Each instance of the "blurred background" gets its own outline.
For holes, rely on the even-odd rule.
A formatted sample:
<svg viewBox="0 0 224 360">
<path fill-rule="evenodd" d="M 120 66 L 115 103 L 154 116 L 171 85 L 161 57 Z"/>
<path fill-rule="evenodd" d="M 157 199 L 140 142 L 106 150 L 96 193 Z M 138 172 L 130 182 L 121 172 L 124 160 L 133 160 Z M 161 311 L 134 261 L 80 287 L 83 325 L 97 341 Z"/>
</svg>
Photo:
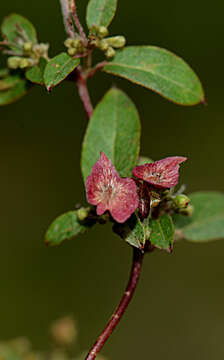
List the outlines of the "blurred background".
<svg viewBox="0 0 224 360">
<path fill-rule="evenodd" d="M 50 95 L 42 88 L 37 86 L 30 93 L 17 103 L 0 109 L 0 195 L 1 203 L 0 232 L 0 339 L 5 340 L 21 335 L 28 335 L 37 349 L 44 349 L 49 345 L 48 324 L 61 316 L 72 314 L 77 321 L 79 330 L 79 342 L 77 352 L 90 347 L 110 316 L 126 285 L 133 251 L 111 232 L 110 226 L 95 228 L 92 232 L 56 248 L 46 248 L 44 244 L 44 234 L 49 224 L 57 215 L 74 208 L 75 204 L 86 202 L 79 164 L 81 144 L 87 122 L 75 88 L 72 84 L 66 83 L 55 88 Z M 182 177 L 189 193 L 198 190 L 224 190 L 223 143 L 224 122 L 223 95 L 223 22 L 224 2 L 216 0 L 212 2 L 190 0 L 186 2 L 174 1 L 138 1 L 120 0 L 117 15 L 110 29 L 110 34 L 124 34 L 129 44 L 151 44 L 167 48 L 184 58 L 194 69 L 202 80 L 207 96 L 208 106 L 182 107 L 173 104 L 145 89 L 106 74 L 100 74 L 89 84 L 92 98 L 95 105 L 111 85 L 115 84 L 127 92 L 137 105 L 143 124 L 142 154 L 157 159 L 172 155 L 183 155 L 189 157 L 189 161 L 182 167 Z M 118 328 L 104 348 L 104 353 L 110 360 L 137 359 L 222 359 L 224 352 L 223 334 L 224 326 L 224 242 L 220 241 L 202 245 L 178 243 L 172 256 L 158 251 L 146 257 L 141 280 L 135 298 Z M 50 56 L 62 51 L 65 37 L 60 11 L 59 1 L 51 0 L 30 1 L 26 0 L 0 1 L 0 19 L 12 12 L 17 12 L 29 18 L 38 29 L 39 40 L 51 43 Z M 81 18 L 84 19 L 87 0 L 77 1 Z"/>
</svg>

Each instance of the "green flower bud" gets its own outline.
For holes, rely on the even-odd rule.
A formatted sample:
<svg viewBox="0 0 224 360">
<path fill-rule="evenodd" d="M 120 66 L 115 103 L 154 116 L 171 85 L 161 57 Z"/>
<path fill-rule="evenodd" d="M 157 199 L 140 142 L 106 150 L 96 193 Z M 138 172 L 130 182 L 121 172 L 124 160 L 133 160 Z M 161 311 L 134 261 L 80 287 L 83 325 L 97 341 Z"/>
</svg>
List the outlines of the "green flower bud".
<svg viewBox="0 0 224 360">
<path fill-rule="evenodd" d="M 114 57 L 116 52 L 115 51 L 112 47 L 109 47 L 105 54 L 108 59 L 111 58 L 113 58 Z"/>
<path fill-rule="evenodd" d="M 65 47 L 69 48 L 73 46 L 73 40 L 75 39 L 69 38 L 67 39 L 66 39 L 64 43 Z"/>
<path fill-rule="evenodd" d="M 191 217 L 192 216 L 194 211 L 194 207 L 192 205 L 188 205 L 187 208 L 183 209 L 180 209 L 180 214 Z"/>
<path fill-rule="evenodd" d="M 32 61 L 30 59 L 26 58 L 22 58 L 20 59 L 20 63 L 19 67 L 22 69 L 24 69 L 32 65 Z"/>
<path fill-rule="evenodd" d="M 23 45 L 23 50 L 28 53 L 30 53 L 32 50 L 33 46 L 32 42 L 25 42 Z"/>
<path fill-rule="evenodd" d="M 72 44 L 71 46 L 79 51 L 83 50 L 83 44 L 81 40 L 82 39 L 73 39 Z"/>
<path fill-rule="evenodd" d="M 186 195 L 182 194 L 181 195 L 177 195 L 173 200 L 177 208 L 182 209 L 187 208 L 187 207 L 190 202 L 190 200 Z"/>
<path fill-rule="evenodd" d="M 82 207 L 79 209 L 78 209 L 76 213 L 77 213 L 77 216 L 80 221 L 84 221 L 88 216 L 89 214 L 89 210 L 91 209 Z"/>
<path fill-rule="evenodd" d="M 21 59 L 20 57 L 12 56 L 14 57 L 9 57 L 8 60 L 8 67 L 11 69 L 16 69 L 20 67 Z"/>
<path fill-rule="evenodd" d="M 70 48 L 68 49 L 68 53 L 71 57 L 72 56 L 76 55 L 77 51 L 75 48 Z"/>
<path fill-rule="evenodd" d="M 126 42 L 126 40 L 124 36 L 116 36 L 114 37 L 110 37 L 104 40 L 107 41 L 108 45 L 112 46 L 114 48 L 121 48 L 125 46 Z"/>
<path fill-rule="evenodd" d="M 106 37 L 109 33 L 108 29 L 106 27 L 102 26 L 101 26 L 96 29 L 96 30 L 98 37 L 102 38 Z"/>
<path fill-rule="evenodd" d="M 99 40 L 96 44 L 97 47 L 101 50 L 105 52 L 106 51 L 109 49 L 109 44 L 105 41 L 107 40 Z"/>
<path fill-rule="evenodd" d="M 33 47 L 33 51 L 37 54 L 35 55 L 42 56 L 46 56 L 47 52 L 48 54 L 49 44 L 48 44 L 41 43 L 36 45 Z"/>
</svg>

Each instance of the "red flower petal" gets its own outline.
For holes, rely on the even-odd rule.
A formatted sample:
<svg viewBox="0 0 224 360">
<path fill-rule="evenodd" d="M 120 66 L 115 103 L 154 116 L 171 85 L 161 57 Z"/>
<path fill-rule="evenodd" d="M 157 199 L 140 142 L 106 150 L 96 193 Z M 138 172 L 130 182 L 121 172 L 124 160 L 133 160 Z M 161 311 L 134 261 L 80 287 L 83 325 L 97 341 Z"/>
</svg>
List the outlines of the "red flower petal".
<svg viewBox="0 0 224 360">
<path fill-rule="evenodd" d="M 121 178 L 113 165 L 106 155 L 102 151 L 100 158 L 93 167 L 91 174 L 87 178 L 86 185 L 87 199 L 90 204 L 97 206 L 97 214 L 102 215 L 107 210 L 109 210 L 112 216 L 117 222 L 122 223 L 126 221 L 136 209 L 138 206 L 138 201 L 137 188 L 134 180 L 127 178 Z"/>
<path fill-rule="evenodd" d="M 173 187 L 178 184 L 179 174 L 179 164 L 186 161 L 188 159 L 185 157 L 180 157 L 169 157 L 153 163 L 137 166 L 133 169 L 133 173 L 136 177 L 141 179 L 145 181 L 158 188 L 169 188 Z"/>
</svg>

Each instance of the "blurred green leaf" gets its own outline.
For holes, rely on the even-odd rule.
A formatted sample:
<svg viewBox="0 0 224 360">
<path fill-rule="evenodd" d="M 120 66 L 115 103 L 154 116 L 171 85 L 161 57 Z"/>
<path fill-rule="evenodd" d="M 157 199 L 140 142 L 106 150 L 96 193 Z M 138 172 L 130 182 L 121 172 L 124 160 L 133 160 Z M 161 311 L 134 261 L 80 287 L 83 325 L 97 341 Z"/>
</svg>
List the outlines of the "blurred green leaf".
<svg viewBox="0 0 224 360">
<path fill-rule="evenodd" d="M 92 224 L 90 223 L 85 223 L 80 221 L 77 215 L 77 211 L 71 211 L 62 215 L 55 219 L 48 229 L 46 234 L 45 239 L 46 244 L 51 246 L 60 245 L 63 241 L 72 239 L 73 238 L 80 234 L 84 233 Z"/>
<path fill-rule="evenodd" d="M 76 58 L 71 58 L 68 54 L 64 53 L 61 53 L 49 61 L 45 69 L 44 76 L 44 81 L 46 86 L 49 92 L 53 87 L 54 87 L 64 80 L 79 64 L 80 60 Z"/>
<path fill-rule="evenodd" d="M 104 67 L 104 71 L 127 79 L 152 90 L 172 101 L 181 105 L 193 105 L 205 101 L 203 89 L 201 84 L 198 78 L 191 68 L 179 57 L 167 50 L 152 46 L 131 46 L 116 52 L 115 58 Z"/>
<path fill-rule="evenodd" d="M 217 192 L 198 192 L 190 195 L 191 204 L 194 206 L 194 211 L 192 217 L 186 217 L 179 215 L 174 216 L 175 225 L 179 232 L 181 236 L 187 240 L 194 242 L 206 242 L 224 238 L 224 194 Z"/>
<path fill-rule="evenodd" d="M 37 36 L 35 28 L 29 20 L 22 16 L 17 14 L 11 14 L 5 18 L 2 24 L 1 29 L 3 35 L 6 39 L 6 40 L 10 42 L 10 48 L 18 54 L 22 55 L 23 51 L 21 39 L 24 41 L 22 42 L 28 42 L 37 43 Z"/>
<path fill-rule="evenodd" d="M 15 75 L 10 75 L 4 79 L 0 80 L 0 106 L 2 105 L 6 105 L 14 102 L 21 98 L 21 97 L 25 95 L 29 88 L 29 85 L 28 85 L 26 80 L 22 78 L 17 74 L 13 74 Z"/>
<path fill-rule="evenodd" d="M 122 177 L 131 176 L 132 170 L 135 165 L 139 153 L 140 139 L 140 125 L 139 116 L 135 106 L 125 93 L 117 89 L 110 89 L 97 106 L 92 117 L 87 129 L 83 143 L 81 165 L 84 179 L 90 174 L 92 167 L 99 159 L 102 150 L 110 159 Z"/>
<path fill-rule="evenodd" d="M 137 166 L 146 164 L 147 163 L 151 163 L 155 162 L 153 160 L 149 158 L 144 156 L 140 156 L 137 161 L 137 165 L 136 163 Z"/>
<path fill-rule="evenodd" d="M 116 11 L 117 5 L 117 0 L 90 0 L 88 4 L 87 10 L 87 14 L 86 19 L 89 30 L 90 29 L 94 26 L 103 26 L 108 27 L 113 19 L 114 16 Z"/>
<path fill-rule="evenodd" d="M 128 221 L 124 224 L 120 224 L 116 223 L 113 227 L 114 232 L 127 242 L 132 246 L 142 249 L 145 244 L 146 240 L 150 239 L 149 238 L 149 234 L 148 219 L 145 219 L 142 223 L 139 218 L 136 214 L 133 214 Z"/>
<path fill-rule="evenodd" d="M 45 59 L 41 57 L 38 65 L 32 67 L 26 70 L 25 77 L 26 75 L 27 80 L 28 80 L 34 83 L 42 85 L 44 84 L 44 73 L 47 63 L 46 59 Z"/>
<path fill-rule="evenodd" d="M 8 74 L 9 76 L 9 69 L 5 68 L 1 69 L 0 70 L 0 79 L 3 78 L 5 78 Z"/>
<path fill-rule="evenodd" d="M 157 219 L 151 219 L 149 223 L 150 231 L 150 240 L 151 244 L 155 246 L 157 248 L 171 252 L 173 247 L 174 239 L 174 227 L 172 219 L 168 214 L 164 214 L 164 215 L 160 217 Z"/>
</svg>

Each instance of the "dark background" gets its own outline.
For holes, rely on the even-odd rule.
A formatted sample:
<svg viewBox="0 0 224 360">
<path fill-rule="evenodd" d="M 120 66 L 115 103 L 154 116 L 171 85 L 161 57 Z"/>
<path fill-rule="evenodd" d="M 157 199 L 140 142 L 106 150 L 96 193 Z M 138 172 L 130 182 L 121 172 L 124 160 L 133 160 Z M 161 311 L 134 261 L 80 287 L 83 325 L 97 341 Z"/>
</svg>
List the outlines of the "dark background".
<svg viewBox="0 0 224 360">
<path fill-rule="evenodd" d="M 73 314 L 79 323 L 79 350 L 88 348 L 104 325 L 118 301 L 126 284 L 131 261 L 131 249 L 110 231 L 110 226 L 96 228 L 92 232 L 56 248 L 46 248 L 43 241 L 45 231 L 49 223 L 58 215 L 73 208 L 76 203 L 86 201 L 79 167 L 80 149 L 87 122 L 74 86 L 66 83 L 55 89 L 50 96 L 42 87 L 37 87 L 17 103 L 0 109 L 0 200 L 1 208 L 0 227 L 1 231 L 0 264 L 0 338 L 4 340 L 21 335 L 29 335 L 36 348 L 43 349 L 49 345 L 48 324 L 62 315 Z M 195 70 L 202 80 L 207 96 L 208 106 L 182 107 L 170 103 L 147 90 L 105 74 L 100 74 L 89 84 L 94 105 L 114 82 L 127 92 L 136 103 L 142 119 L 143 130 L 142 141 L 142 154 L 157 159 L 171 155 L 188 155 L 189 161 L 181 168 L 189 192 L 200 190 L 223 190 L 223 129 L 223 52 L 223 21 L 224 3 L 220 1 L 206 2 L 201 0 L 177 1 L 140 1 L 120 0 L 117 15 L 110 29 L 112 34 L 125 34 L 129 44 L 152 44 L 167 48 L 184 58 Z M 142 277 L 134 300 L 116 332 L 103 350 L 110 359 L 199 359 L 207 360 L 223 358 L 224 350 L 223 334 L 224 326 L 224 241 L 200 245 L 185 243 L 177 244 L 172 255 L 156 252 L 146 257 Z M 27 17 L 37 26 L 40 41 L 51 41 L 50 56 L 55 55 L 63 49 L 64 33 L 60 12 L 59 1 L 47 0 L 32 1 L 24 0 L 0 1 L 0 19 L 11 12 L 17 12 Z M 87 1 L 77 1 L 83 20 Z"/>
</svg>

